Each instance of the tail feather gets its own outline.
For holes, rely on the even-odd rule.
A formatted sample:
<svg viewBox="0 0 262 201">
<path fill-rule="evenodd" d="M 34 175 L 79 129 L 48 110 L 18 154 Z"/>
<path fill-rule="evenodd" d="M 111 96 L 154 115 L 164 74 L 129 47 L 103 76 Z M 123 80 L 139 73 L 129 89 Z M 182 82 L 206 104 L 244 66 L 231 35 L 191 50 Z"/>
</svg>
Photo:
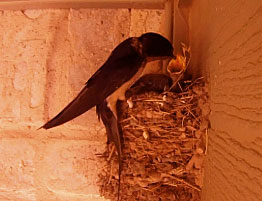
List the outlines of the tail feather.
<svg viewBox="0 0 262 201">
<path fill-rule="evenodd" d="M 122 137 L 119 130 L 118 123 L 117 119 L 114 114 L 107 105 L 107 103 L 105 99 L 104 102 L 100 104 L 97 105 L 96 109 L 97 115 L 99 119 L 101 118 L 106 129 L 108 139 L 108 143 L 113 142 L 114 142 L 116 150 L 117 150 L 119 163 L 119 168 L 118 177 L 119 175 L 118 182 L 118 196 L 117 200 L 119 201 L 120 199 L 121 182 L 122 162 Z"/>
<path fill-rule="evenodd" d="M 73 119 L 87 111 L 96 105 L 99 100 L 95 100 L 97 99 L 94 93 L 92 93 L 93 90 L 89 88 L 86 87 L 82 89 L 82 90 L 75 99 L 71 102 L 58 114 L 41 127 L 40 128 L 48 129 L 54 127 L 58 126 L 67 122 Z"/>
</svg>

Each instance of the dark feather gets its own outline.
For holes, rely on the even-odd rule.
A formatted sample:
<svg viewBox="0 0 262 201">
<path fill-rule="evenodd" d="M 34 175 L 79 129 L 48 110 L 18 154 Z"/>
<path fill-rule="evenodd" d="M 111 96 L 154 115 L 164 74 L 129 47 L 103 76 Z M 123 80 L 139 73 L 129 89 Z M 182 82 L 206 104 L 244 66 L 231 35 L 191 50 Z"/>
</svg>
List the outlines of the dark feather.
<svg viewBox="0 0 262 201">
<path fill-rule="evenodd" d="M 108 138 L 108 143 L 113 142 L 115 145 L 116 149 L 118 153 L 119 167 L 119 172 L 118 195 L 118 199 L 119 201 L 120 189 L 121 176 L 122 166 L 122 136 L 120 135 L 118 122 L 115 116 L 108 106 L 106 100 L 102 103 L 96 106 L 96 110 L 98 118 L 101 119 L 102 119 L 102 121 L 105 126 Z"/>
</svg>

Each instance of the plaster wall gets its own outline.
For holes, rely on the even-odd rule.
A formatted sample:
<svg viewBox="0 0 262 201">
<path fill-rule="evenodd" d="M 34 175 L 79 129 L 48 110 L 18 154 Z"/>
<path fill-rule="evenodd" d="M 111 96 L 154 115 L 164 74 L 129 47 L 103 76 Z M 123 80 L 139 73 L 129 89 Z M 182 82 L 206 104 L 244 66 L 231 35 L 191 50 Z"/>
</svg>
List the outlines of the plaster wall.
<svg viewBox="0 0 262 201">
<path fill-rule="evenodd" d="M 205 166 L 205 179 L 202 197 L 202 201 L 262 201 L 262 84 L 262 2 L 259 0 L 245 1 L 225 0 L 195 0 L 191 1 L 189 18 L 190 34 L 190 41 L 192 48 L 192 62 L 191 71 L 195 74 L 203 74 L 207 79 L 209 83 L 210 107 L 211 108 L 208 153 Z"/>
</svg>

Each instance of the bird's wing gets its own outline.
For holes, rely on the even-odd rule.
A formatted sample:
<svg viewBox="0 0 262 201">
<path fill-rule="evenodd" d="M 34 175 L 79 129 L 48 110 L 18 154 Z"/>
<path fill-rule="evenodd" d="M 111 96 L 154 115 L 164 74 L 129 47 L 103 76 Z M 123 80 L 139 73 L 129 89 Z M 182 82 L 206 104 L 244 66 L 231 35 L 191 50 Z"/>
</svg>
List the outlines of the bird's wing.
<svg viewBox="0 0 262 201">
<path fill-rule="evenodd" d="M 143 59 L 139 53 L 130 44 L 130 38 L 119 45 L 112 53 L 108 59 L 102 67 L 87 81 L 86 85 L 72 102 L 67 105 L 60 113 L 41 127 L 47 129 L 60 125 L 69 121 L 82 114 L 90 109 L 96 105 L 99 104 L 117 89 L 121 87 L 124 83 L 131 79 L 142 65 Z"/>
</svg>

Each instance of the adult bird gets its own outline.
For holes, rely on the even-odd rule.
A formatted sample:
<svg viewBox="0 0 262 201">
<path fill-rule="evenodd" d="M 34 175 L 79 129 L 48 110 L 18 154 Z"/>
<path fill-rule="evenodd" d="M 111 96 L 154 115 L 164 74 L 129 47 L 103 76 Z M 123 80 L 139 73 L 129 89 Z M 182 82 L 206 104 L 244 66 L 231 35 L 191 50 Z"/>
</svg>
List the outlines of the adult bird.
<svg viewBox="0 0 262 201">
<path fill-rule="evenodd" d="M 114 49 L 109 57 L 106 61 L 91 77 L 86 83 L 84 87 L 72 102 L 71 102 L 57 115 L 42 126 L 41 128 L 48 129 L 58 126 L 67 122 L 84 113 L 93 107 L 101 104 L 106 101 L 107 106 L 113 113 L 117 120 L 116 102 L 119 100 L 125 100 L 125 93 L 141 76 L 147 62 L 154 60 L 161 60 L 169 58 L 176 58 L 173 54 L 173 46 L 166 38 L 156 33 L 149 32 L 141 35 L 140 37 L 130 37 L 122 42 Z"/>
</svg>

